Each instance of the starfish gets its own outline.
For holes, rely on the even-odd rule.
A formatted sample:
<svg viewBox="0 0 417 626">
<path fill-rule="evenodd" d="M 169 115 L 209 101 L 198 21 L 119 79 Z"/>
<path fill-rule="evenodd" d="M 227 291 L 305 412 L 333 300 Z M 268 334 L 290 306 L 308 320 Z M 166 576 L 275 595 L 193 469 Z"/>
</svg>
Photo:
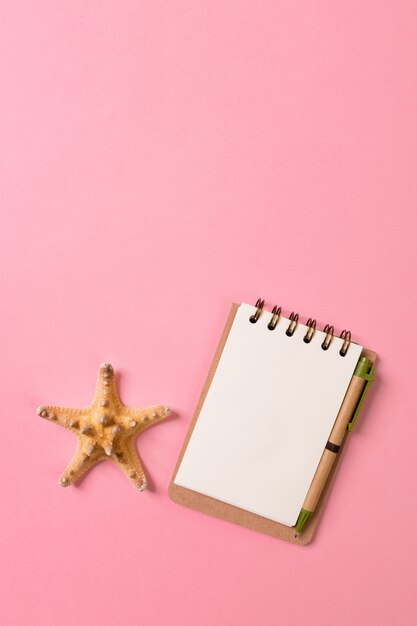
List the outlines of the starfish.
<svg viewBox="0 0 417 626">
<path fill-rule="evenodd" d="M 135 437 L 145 429 L 167 417 L 170 413 L 169 407 L 162 405 L 153 406 L 148 408 L 127 408 L 122 403 L 117 392 L 113 367 L 108 363 L 104 363 L 100 367 L 94 398 L 90 406 L 84 409 L 70 409 L 52 406 L 41 406 L 36 410 L 39 416 L 66 428 L 74 433 L 78 439 L 78 447 L 72 459 L 59 480 L 60 486 L 67 487 L 73 483 L 92 467 L 103 460 L 111 460 L 126 474 L 135 487 L 141 491 L 145 490 L 147 486 L 146 478 L 135 448 Z"/>
</svg>

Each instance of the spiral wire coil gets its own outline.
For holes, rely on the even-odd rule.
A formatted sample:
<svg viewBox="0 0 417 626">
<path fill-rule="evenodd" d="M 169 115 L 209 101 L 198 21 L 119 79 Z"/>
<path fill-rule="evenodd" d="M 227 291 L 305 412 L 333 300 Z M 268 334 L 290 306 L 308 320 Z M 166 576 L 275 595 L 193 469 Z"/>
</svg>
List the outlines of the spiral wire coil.
<svg viewBox="0 0 417 626">
<path fill-rule="evenodd" d="M 334 326 L 326 324 L 323 330 L 325 336 L 322 342 L 321 347 L 324 351 L 328 350 L 333 340 L 334 334 Z M 343 330 L 339 337 L 344 341 L 339 352 L 340 356 L 345 357 L 351 343 L 351 332 L 348 330 Z M 274 305 L 271 313 L 271 317 L 268 323 L 267 328 L 272 331 L 276 328 L 281 316 L 281 307 Z M 308 328 L 303 338 L 304 343 L 309 344 L 312 340 L 316 331 L 316 320 L 310 317 L 306 323 Z M 288 337 L 292 337 L 297 329 L 299 318 L 299 314 L 293 311 L 289 317 L 289 324 L 285 332 Z M 256 309 L 254 314 L 250 316 L 249 321 L 256 324 L 261 316 L 265 302 L 265 300 L 259 298 L 255 305 Z"/>
</svg>

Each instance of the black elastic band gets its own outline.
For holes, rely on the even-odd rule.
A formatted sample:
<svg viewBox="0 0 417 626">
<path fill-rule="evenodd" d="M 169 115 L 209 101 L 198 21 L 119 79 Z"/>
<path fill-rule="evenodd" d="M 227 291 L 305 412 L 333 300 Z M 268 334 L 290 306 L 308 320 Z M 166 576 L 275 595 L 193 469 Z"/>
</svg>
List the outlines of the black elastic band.
<svg viewBox="0 0 417 626">
<path fill-rule="evenodd" d="M 336 454 L 338 453 L 340 449 L 340 445 L 333 444 L 332 442 L 328 441 L 325 447 L 328 450 Z"/>
</svg>

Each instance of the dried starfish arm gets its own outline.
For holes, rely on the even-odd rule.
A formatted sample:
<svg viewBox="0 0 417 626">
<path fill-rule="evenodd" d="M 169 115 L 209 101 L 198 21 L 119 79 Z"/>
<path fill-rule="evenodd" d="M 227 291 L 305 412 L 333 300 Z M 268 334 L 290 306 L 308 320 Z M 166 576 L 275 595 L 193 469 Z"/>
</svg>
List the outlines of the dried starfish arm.
<svg viewBox="0 0 417 626">
<path fill-rule="evenodd" d="M 130 408 L 126 407 L 123 412 L 124 414 L 124 427 L 130 432 L 136 434 L 151 426 L 156 423 L 161 421 L 169 416 L 170 412 L 170 408 L 165 405 L 156 405 L 148 408 Z"/>
<path fill-rule="evenodd" d="M 94 442 L 86 440 L 79 440 L 75 454 L 61 476 L 60 481 L 61 486 L 66 487 L 70 485 L 77 480 L 92 467 L 103 459 L 103 455 Z"/>
<path fill-rule="evenodd" d="M 103 363 L 100 368 L 97 380 L 94 398 L 92 402 L 92 407 L 97 408 L 98 406 L 105 407 L 110 405 L 118 411 L 120 411 L 123 407 L 119 397 L 116 385 L 116 380 L 113 367 L 108 363 Z"/>
<path fill-rule="evenodd" d="M 83 418 L 87 417 L 89 413 L 89 408 L 81 409 L 68 408 L 52 406 L 40 406 L 37 410 L 38 415 L 43 418 L 56 423 L 70 430 L 76 431 L 82 426 Z"/>
<path fill-rule="evenodd" d="M 123 450 L 120 452 L 116 452 L 111 458 L 126 475 L 134 486 L 140 491 L 144 491 L 147 486 L 146 476 L 145 475 L 137 452 L 134 438 L 133 436 L 126 439 L 124 443 Z"/>
</svg>

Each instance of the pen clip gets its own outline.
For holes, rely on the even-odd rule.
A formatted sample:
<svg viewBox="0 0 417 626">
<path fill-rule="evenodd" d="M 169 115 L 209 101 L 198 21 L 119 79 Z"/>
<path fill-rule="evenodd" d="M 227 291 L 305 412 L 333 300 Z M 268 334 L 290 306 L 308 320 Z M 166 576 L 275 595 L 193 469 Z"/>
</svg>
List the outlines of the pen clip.
<svg viewBox="0 0 417 626">
<path fill-rule="evenodd" d="M 354 426 L 356 420 L 365 398 L 368 392 L 370 385 L 373 381 L 375 376 L 375 368 L 373 367 L 366 373 L 361 373 L 360 376 L 366 380 L 366 384 L 364 388 L 361 396 L 357 405 L 354 413 L 351 419 L 348 424 L 348 432 L 351 432 Z"/>
</svg>

